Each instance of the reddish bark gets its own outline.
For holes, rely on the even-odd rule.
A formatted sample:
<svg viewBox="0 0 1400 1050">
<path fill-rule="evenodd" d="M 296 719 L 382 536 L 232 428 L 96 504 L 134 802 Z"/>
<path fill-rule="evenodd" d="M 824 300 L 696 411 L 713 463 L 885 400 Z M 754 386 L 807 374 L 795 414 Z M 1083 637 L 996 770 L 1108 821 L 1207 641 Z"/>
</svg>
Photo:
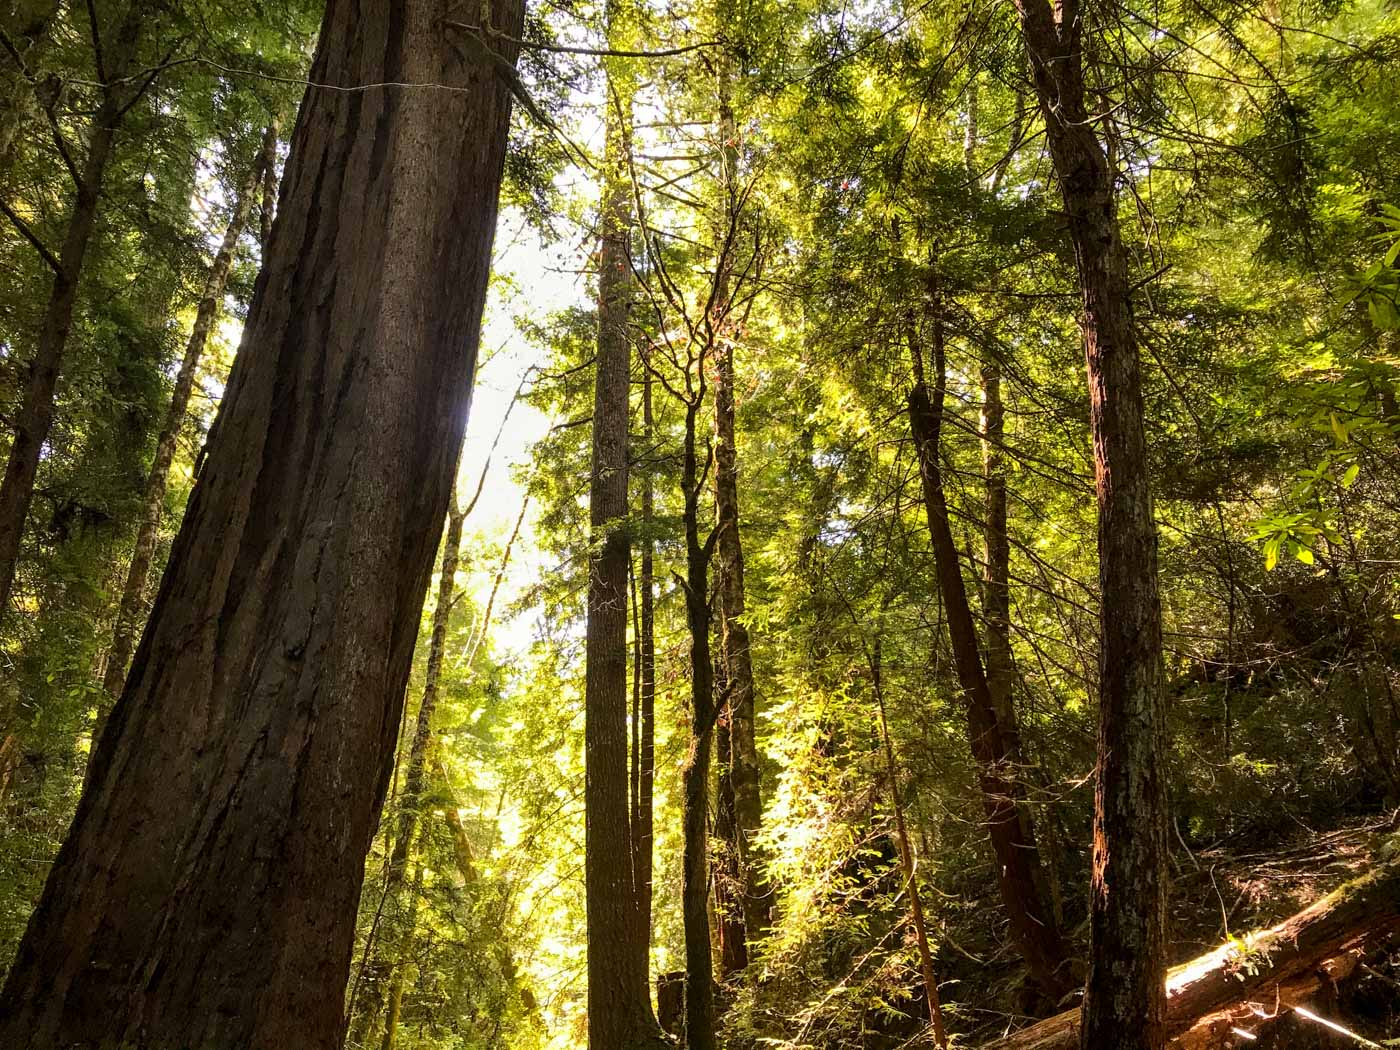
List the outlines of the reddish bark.
<svg viewBox="0 0 1400 1050">
<path fill-rule="evenodd" d="M 208 452 L 133 666 L 93 761 L 92 777 L 8 977 L 0 1010 L 0 1045 L 11 1047 L 286 1046 L 338 1050 L 363 863 L 384 797 L 425 589 L 450 494 L 476 357 L 512 95 L 492 58 L 463 56 L 442 29 L 449 0 L 330 0 L 310 81 L 352 87 L 396 82 L 457 87 L 334 91 L 309 88 L 293 135 L 280 215 Z M 520 0 L 493 4 L 497 41 L 519 36 L 524 12 Z"/>
<path fill-rule="evenodd" d="M 1164 1045 L 1162 981 L 1165 966 L 1167 818 L 1161 616 L 1157 579 L 1157 544 L 1148 470 L 1139 354 L 1126 255 L 1117 216 L 1113 171 L 1086 106 L 1083 66 L 1084 20 L 1077 0 L 1017 0 L 1025 42 L 1075 255 L 1083 306 L 1081 324 L 1086 359 L 1097 494 L 1101 636 L 1099 656 L 1099 729 L 1090 910 L 1091 945 L 1082 1037 L 1085 1050 L 1157 1050 Z"/>
</svg>

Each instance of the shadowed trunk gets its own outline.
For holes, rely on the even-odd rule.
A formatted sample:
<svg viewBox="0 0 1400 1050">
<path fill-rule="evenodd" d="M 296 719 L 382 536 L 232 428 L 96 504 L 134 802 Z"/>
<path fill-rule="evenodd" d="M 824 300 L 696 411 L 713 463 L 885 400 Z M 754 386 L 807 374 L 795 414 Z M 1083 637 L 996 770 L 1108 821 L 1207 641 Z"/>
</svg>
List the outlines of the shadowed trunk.
<svg viewBox="0 0 1400 1050">
<path fill-rule="evenodd" d="M 169 474 L 185 419 L 198 365 L 221 308 L 225 286 L 235 258 L 240 237 L 251 212 L 260 177 L 275 160 L 276 128 L 267 128 L 259 155 L 239 185 L 224 237 L 208 271 L 196 314 L 159 436 L 145 487 L 142 516 L 136 535 L 103 680 L 103 689 L 113 702 L 119 697 L 136 639 L 162 515 Z M 109 709 L 105 703 L 100 706 L 93 732 L 94 742 L 100 737 Z"/>
<path fill-rule="evenodd" d="M 1064 0 L 1053 9 L 1047 0 L 1016 0 L 1052 160 L 1061 190 L 1069 236 L 1074 248 L 1083 305 L 1081 324 L 1086 359 L 1097 494 L 1101 639 L 1099 656 L 1100 708 L 1090 911 L 1091 946 L 1082 1038 L 1086 1050 L 1154 1050 L 1164 1045 L 1162 983 L 1165 961 L 1167 877 L 1167 815 L 1161 617 L 1157 580 L 1157 543 L 1148 471 L 1139 357 L 1126 255 L 1119 227 L 1112 169 L 1086 108 L 1083 66 L 1083 21 L 1077 0 Z"/>
<path fill-rule="evenodd" d="M 21 404 L 14 418 L 14 430 L 0 493 L 0 618 L 8 611 L 39 463 L 53 422 L 55 391 L 71 331 L 83 267 L 100 205 L 102 189 L 119 125 L 133 101 L 133 89 L 125 86 L 126 75 L 135 56 L 143 22 L 142 5 L 133 3 L 111 40 L 105 42 L 107 84 L 102 89 L 102 100 L 88 129 L 86 158 L 82 165 L 36 349 L 28 367 Z"/>
<path fill-rule="evenodd" d="M 0 75 L 0 193 L 7 189 L 8 178 L 14 159 L 15 140 L 28 122 L 36 119 L 35 106 L 45 104 L 36 97 L 36 57 L 42 56 L 52 25 L 62 6 L 58 0 L 11 0 L 1 22 L 7 38 L 5 59 L 0 61 L 4 71 Z"/>
<path fill-rule="evenodd" d="M 723 655 L 716 654 L 713 689 L 719 709 L 715 730 L 716 794 L 713 836 L 718 845 L 713 867 L 714 908 L 721 980 L 725 980 L 743 971 L 749 964 L 743 909 L 743 886 L 733 773 L 731 690 Z"/>
<path fill-rule="evenodd" d="M 266 264 L 270 247 L 274 222 L 279 181 L 277 169 L 277 141 L 280 130 L 280 118 L 275 117 L 267 128 L 262 169 L 262 190 L 259 208 L 259 243 L 262 264 Z"/>
<path fill-rule="evenodd" d="M 423 880 L 423 868 L 421 862 L 415 866 L 415 874 L 409 897 L 403 942 L 396 960 L 389 989 L 384 1031 L 380 1044 L 380 1050 L 392 1050 L 396 1044 L 401 1011 L 408 957 L 408 952 L 412 949 L 416 924 L 418 904 L 422 894 Z"/>
<path fill-rule="evenodd" d="M 742 621 L 745 611 L 744 569 L 740 527 L 737 458 L 735 440 L 734 372 L 732 343 L 726 338 L 718 349 L 714 381 L 715 403 L 715 493 L 718 536 L 716 548 L 716 585 L 720 623 L 720 660 L 724 668 L 725 725 L 720 728 L 729 738 L 725 766 L 731 785 L 734 812 L 732 833 L 727 839 L 733 854 L 743 927 L 737 932 L 750 944 L 768 927 L 770 891 L 751 844 L 761 829 L 762 807 L 755 730 L 755 692 L 748 630 Z M 738 969 L 747 965 L 747 943 Z"/>
<path fill-rule="evenodd" d="M 971 751 L 976 762 L 990 841 L 995 855 L 1000 895 L 1010 920 L 1012 936 L 1037 985 L 1054 1001 L 1070 989 L 1071 979 L 1065 949 L 1043 890 L 1045 885 L 1031 821 L 1021 818 L 1027 791 L 1019 779 L 1015 749 L 989 687 L 948 515 L 941 463 L 941 433 L 946 385 L 945 345 L 936 277 L 930 276 L 933 385 L 931 396 L 925 378 L 919 334 L 911 330 L 910 344 L 915 380 L 907 408 L 919 462 L 927 522 L 934 550 L 939 589 L 942 595 L 957 675 L 963 696 Z"/>
<path fill-rule="evenodd" d="M 687 1050 L 714 1050 L 716 1044 L 709 912 L 708 787 L 716 715 L 710 635 L 709 570 L 716 534 L 701 543 L 699 524 L 699 494 L 703 483 L 696 447 L 697 418 L 702 394 L 686 406 L 686 428 L 682 464 L 683 512 L 686 550 L 685 609 L 690 642 L 691 719 L 688 749 L 681 769 L 683 816 L 682 914 L 684 931 L 686 972 L 685 1009 Z"/>
<path fill-rule="evenodd" d="M 9 974 L 0 1011 L 0 1044 L 9 1047 L 290 1046 L 337 1050 L 364 863 L 389 777 L 421 608 L 451 491 L 475 365 L 512 96 L 493 59 L 464 57 L 443 34 L 447 0 L 330 0 L 309 81 L 335 85 L 446 84 L 465 90 L 308 90 L 292 140 L 278 220 L 205 461 L 131 671 L 94 758 L 92 777 Z M 523 11 L 519 0 L 493 4 L 498 41 L 520 35 Z"/>
</svg>

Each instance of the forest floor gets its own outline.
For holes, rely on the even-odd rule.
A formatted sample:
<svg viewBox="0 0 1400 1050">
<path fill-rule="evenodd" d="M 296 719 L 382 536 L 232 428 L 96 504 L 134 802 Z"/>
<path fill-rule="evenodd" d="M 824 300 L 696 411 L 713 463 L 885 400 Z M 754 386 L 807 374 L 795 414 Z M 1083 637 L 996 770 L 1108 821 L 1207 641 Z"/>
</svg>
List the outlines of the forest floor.
<svg viewBox="0 0 1400 1050">
<path fill-rule="evenodd" d="M 1173 964 L 1184 962 L 1216 947 L 1227 939 L 1277 923 L 1364 872 L 1383 850 L 1388 836 L 1400 830 L 1400 809 L 1353 819 L 1330 831 L 1314 830 L 1299 824 L 1265 846 L 1259 837 L 1246 846 L 1218 845 L 1192 853 L 1178 842 L 1174 852 L 1170 923 Z"/>
<path fill-rule="evenodd" d="M 1400 809 L 1354 817 L 1330 829 L 1312 829 L 1298 823 L 1275 834 L 1255 827 L 1245 834 L 1193 852 L 1179 839 L 1174 843 L 1170 924 L 1172 965 L 1196 959 L 1235 939 L 1279 923 L 1367 872 L 1400 849 Z M 1344 1034 L 1292 1012 L 1245 1035 L 1226 1035 L 1226 1042 L 1209 1041 L 1210 1046 L 1250 1047 L 1254 1050 L 1331 1050 L 1342 1047 L 1377 1046 L 1400 1035 L 1400 944 L 1393 940 L 1337 986 L 1318 996 L 1315 1008 L 1319 1015 L 1342 1022 L 1350 1030 Z M 981 1046 L 1031 1021 L 1027 1016 L 1010 1025 L 1005 1014 L 1001 1025 L 993 1022 L 965 1034 L 961 1046 Z M 991 1002 L 962 1004 L 984 1015 L 996 1015 Z M 928 1046 L 925 1033 L 911 1041 L 909 1046 Z"/>
</svg>

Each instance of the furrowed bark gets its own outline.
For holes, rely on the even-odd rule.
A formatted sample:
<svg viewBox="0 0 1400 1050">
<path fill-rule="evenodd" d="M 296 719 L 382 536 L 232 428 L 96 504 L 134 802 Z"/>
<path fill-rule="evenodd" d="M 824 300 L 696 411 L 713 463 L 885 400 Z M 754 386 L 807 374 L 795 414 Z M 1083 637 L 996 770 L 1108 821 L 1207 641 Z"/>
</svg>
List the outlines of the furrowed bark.
<svg viewBox="0 0 1400 1050">
<path fill-rule="evenodd" d="M 239 186 L 225 234 L 209 268 L 169 404 L 158 438 L 144 493 L 142 517 L 137 531 L 103 679 L 103 689 L 113 703 L 120 695 L 140 625 L 140 619 L 159 532 L 168 480 L 178 440 L 183 428 L 199 362 L 222 306 L 223 293 L 236 255 L 239 240 L 251 212 L 260 177 L 268 165 L 275 162 L 276 127 L 267 128 L 261 151 Z M 94 743 L 100 737 L 109 709 L 107 704 L 100 705 L 93 731 Z"/>
<path fill-rule="evenodd" d="M 908 413 L 919 462 L 927 522 L 934 549 L 936 570 L 965 709 L 970 747 L 977 766 L 989 837 L 995 855 L 999 890 L 1011 924 L 1013 938 L 1037 985 L 1054 1001 L 1072 985 L 1066 952 L 1044 892 L 1045 884 L 1031 822 L 1022 815 L 1027 791 L 1019 776 L 1017 757 L 988 683 L 949 519 L 941 467 L 941 432 L 946 376 L 944 337 L 936 280 L 930 277 L 933 384 L 931 396 L 924 373 L 919 336 L 911 331 L 910 344 L 916 382 L 909 396 Z"/>
<path fill-rule="evenodd" d="M 1083 304 L 1081 326 L 1086 359 L 1097 494 L 1101 636 L 1099 659 L 1100 710 L 1090 910 L 1091 947 L 1082 1039 L 1085 1050 L 1156 1050 L 1164 1045 L 1162 985 L 1165 962 L 1167 877 L 1167 814 L 1161 616 L 1157 579 L 1157 542 L 1147 462 L 1140 363 L 1126 253 L 1118 223 L 1113 171 L 1085 105 L 1083 19 L 1077 1 L 1016 0 L 1053 164 L 1060 185 L 1069 237 L 1074 249 Z"/>
<path fill-rule="evenodd" d="M 387 786 L 423 599 L 450 494 L 475 365 L 512 95 L 494 57 L 459 52 L 442 30 L 449 0 L 330 0 L 309 81 L 351 87 L 392 82 L 460 88 L 308 89 L 292 139 L 279 218 L 207 455 L 128 679 L 97 749 L 90 781 L 8 977 L 0 1009 L 0 1046 L 17 1047 L 149 1048 L 281 1046 L 337 1050 L 364 862 Z M 493 4 L 496 43 L 521 35 L 520 0 Z"/>
<path fill-rule="evenodd" d="M 35 352 L 29 364 L 0 492 L 0 617 L 7 613 L 42 452 L 54 418 L 54 397 L 72 326 L 83 267 L 99 210 L 102 188 L 119 126 L 132 97 L 130 91 L 119 88 L 135 56 L 143 21 L 141 4 L 132 3 L 107 46 L 108 82 L 102 89 L 102 99 L 89 127 L 86 159 L 83 163 Z"/>
<path fill-rule="evenodd" d="M 1164 983 L 1164 1035 L 1175 1046 L 1204 1047 L 1243 1019 L 1254 1017 L 1246 1003 L 1266 999 L 1271 1008 L 1277 994 L 1282 1005 L 1302 1002 L 1327 978 L 1336 976 L 1337 969 L 1400 930 L 1400 863 L 1392 861 L 1349 883 L 1273 927 L 1245 937 L 1245 953 L 1237 943 L 1228 943 L 1170 971 Z M 1071 1050 L 1080 1045 L 1081 1011 L 1071 1009 L 986 1046 L 983 1050 Z"/>
</svg>

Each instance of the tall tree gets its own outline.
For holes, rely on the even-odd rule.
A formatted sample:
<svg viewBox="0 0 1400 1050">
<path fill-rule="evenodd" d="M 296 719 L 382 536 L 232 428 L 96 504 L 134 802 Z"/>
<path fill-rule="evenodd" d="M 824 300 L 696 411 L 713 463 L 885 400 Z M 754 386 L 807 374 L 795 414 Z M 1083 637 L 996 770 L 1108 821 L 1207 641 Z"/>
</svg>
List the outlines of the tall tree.
<svg viewBox="0 0 1400 1050">
<path fill-rule="evenodd" d="M 627 640 L 630 541 L 627 529 L 631 338 L 629 316 L 634 295 L 629 246 L 632 225 L 629 168 L 632 99 L 627 76 L 615 62 L 609 65 L 597 282 L 598 310 L 589 500 L 591 537 L 585 647 L 586 846 L 585 862 L 588 950 L 588 1017 L 590 1045 L 600 1050 L 620 1050 L 661 1038 L 651 1007 L 648 977 L 649 923 L 640 911 L 636 880 L 629 783 Z M 621 37 L 619 0 L 611 0 L 606 11 L 608 40 Z"/>
<path fill-rule="evenodd" d="M 633 871 L 639 921 L 649 932 L 653 901 L 656 663 L 655 630 L 655 539 L 653 532 L 655 517 L 655 494 L 651 466 L 648 461 L 638 472 L 641 478 L 641 553 L 638 577 L 638 613 L 635 626 L 635 680 L 634 727 L 632 841 Z M 654 454 L 655 428 L 653 414 L 652 379 L 644 364 L 642 381 L 643 453 L 648 459 Z M 649 943 L 644 946 L 649 956 Z"/>
<path fill-rule="evenodd" d="M 61 250 L 55 257 L 6 203 L 5 212 L 42 253 L 55 274 L 33 357 L 29 363 L 22 403 L 13 423 L 14 431 L 0 493 L 0 617 L 8 607 L 42 453 L 54 419 L 54 395 L 72 327 L 82 273 L 100 206 L 103 185 L 121 121 L 151 83 L 151 75 L 135 81 L 129 76 L 148 14 L 139 2 L 127 5 L 115 25 L 103 25 L 96 8 L 92 8 L 91 40 L 100 89 L 100 102 L 88 128 L 86 155 L 80 166 L 70 161 L 75 188 Z"/>
<path fill-rule="evenodd" d="M 293 140 L 279 217 L 208 453 L 133 666 L 94 759 L 91 781 L 9 974 L 0 1011 L 0 1042 L 7 1046 L 339 1046 L 342 1024 L 339 990 L 347 978 L 363 864 L 386 786 L 423 597 L 451 488 L 474 369 L 512 96 L 503 42 L 519 37 L 524 14 L 519 0 L 493 4 L 493 20 L 467 53 L 445 34 L 448 0 L 330 1 Z"/>
<path fill-rule="evenodd" d="M 1017 0 L 1021 25 L 1077 265 L 1082 302 L 1081 323 L 1087 369 L 1097 497 L 1100 595 L 1099 722 L 1090 913 L 1091 949 L 1080 1043 L 1087 1050 L 1154 1050 L 1164 1046 L 1167 819 L 1161 613 L 1157 579 L 1157 542 L 1147 462 L 1140 360 L 1125 248 L 1118 220 L 1114 174 L 1085 100 L 1085 13 L 1077 0 Z"/>
<path fill-rule="evenodd" d="M 235 193 L 232 210 L 219 247 L 209 267 L 187 344 L 178 370 L 145 485 L 142 514 L 136 534 L 102 685 L 113 701 L 119 697 L 138 630 L 164 507 L 166 490 L 179 436 L 184 426 L 198 366 L 222 306 L 224 290 L 263 175 L 275 165 L 277 134 L 275 124 L 266 128 L 257 157 L 248 165 Z M 93 737 L 99 736 L 106 719 L 107 707 L 100 707 Z"/>
<path fill-rule="evenodd" d="M 730 302 L 733 253 L 727 248 L 721 251 L 712 316 L 714 351 L 715 508 L 717 529 L 716 576 L 720 660 L 723 670 L 725 712 L 719 729 L 728 739 L 721 742 L 721 765 L 734 806 L 727 849 L 736 868 L 741 910 L 729 940 L 740 939 L 730 955 L 729 971 L 745 968 L 748 960 L 748 946 L 767 926 L 770 895 L 753 847 L 762 823 L 759 762 L 755 734 L 755 691 L 750 638 L 745 618 L 744 558 L 740 527 L 739 473 L 736 434 L 734 349 L 740 321 Z M 739 142 L 732 98 L 732 72 L 728 58 L 721 59 L 718 80 L 718 126 L 723 220 L 719 225 L 721 233 L 736 230 L 743 193 L 738 183 Z"/>
</svg>

